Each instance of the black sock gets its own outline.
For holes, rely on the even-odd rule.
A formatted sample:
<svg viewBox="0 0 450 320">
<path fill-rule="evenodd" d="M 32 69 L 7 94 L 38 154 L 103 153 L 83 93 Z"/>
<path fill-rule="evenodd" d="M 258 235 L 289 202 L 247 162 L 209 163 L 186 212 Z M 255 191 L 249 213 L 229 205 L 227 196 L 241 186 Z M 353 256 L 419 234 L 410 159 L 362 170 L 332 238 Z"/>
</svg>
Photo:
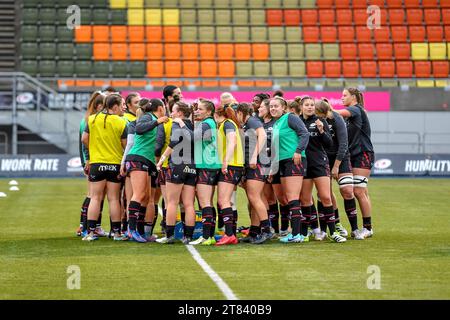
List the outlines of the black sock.
<svg viewBox="0 0 450 320">
<path fill-rule="evenodd" d="M 139 203 L 135 201 L 130 201 L 129 207 L 128 208 L 129 216 L 129 220 L 128 224 L 130 231 L 136 231 L 137 225 L 137 220 L 140 208 L 140 203 Z"/>
<path fill-rule="evenodd" d="M 212 209 L 212 218 L 210 232 L 210 237 L 214 237 L 215 235 L 216 221 L 217 213 L 215 207 L 211 207 Z"/>
<path fill-rule="evenodd" d="M 184 226 L 185 222 L 185 212 L 184 211 L 180 211 L 181 220 Z"/>
<path fill-rule="evenodd" d="M 345 200 L 344 198 L 344 205 L 345 209 L 349 222 L 351 226 L 352 231 L 354 231 L 358 229 L 357 217 L 356 202 L 354 197 L 353 199 L 349 200 Z"/>
<path fill-rule="evenodd" d="M 125 232 L 127 230 L 128 224 L 127 218 L 126 217 L 122 219 L 122 232 Z"/>
<path fill-rule="evenodd" d="M 139 210 L 137 221 L 137 230 L 140 235 L 144 235 L 145 231 L 145 227 L 144 223 L 146 212 L 146 207 L 145 207 L 141 205 L 140 209 Z"/>
<path fill-rule="evenodd" d="M 202 209 L 202 219 L 203 229 L 203 233 L 202 235 L 204 239 L 208 239 L 211 235 L 211 230 L 213 222 L 212 223 L 213 217 L 213 211 L 212 207 L 206 207 Z"/>
<path fill-rule="evenodd" d="M 185 226 L 184 231 L 184 236 L 187 237 L 192 238 L 194 233 L 195 227 L 196 226 Z"/>
<path fill-rule="evenodd" d="M 276 204 L 269 205 L 268 216 L 270 220 L 271 227 L 273 228 L 275 233 L 278 233 L 279 231 L 279 218 L 278 203 L 274 203 Z"/>
<path fill-rule="evenodd" d="M 95 232 L 97 221 L 98 220 L 87 220 L 88 228 L 89 232 Z"/>
<path fill-rule="evenodd" d="M 313 229 L 315 229 L 319 228 L 318 215 L 317 210 L 314 204 L 311 206 L 310 207 L 311 214 L 310 223 L 310 227 Z"/>
<path fill-rule="evenodd" d="M 289 202 L 289 206 L 290 210 L 292 235 L 295 236 L 300 233 L 300 227 L 302 216 L 301 208 L 299 200 L 294 200 Z"/>
<path fill-rule="evenodd" d="M 261 220 L 260 222 L 260 226 L 262 230 L 262 232 L 266 233 L 270 233 L 270 224 L 269 219 L 264 219 L 266 220 Z"/>
<path fill-rule="evenodd" d="M 324 212 L 324 208 L 322 203 L 319 199 L 317 202 L 317 206 L 319 217 L 320 227 L 321 231 L 322 231 L 326 232 L 327 228 L 327 224 L 326 219 Z"/>
<path fill-rule="evenodd" d="M 166 216 L 167 210 L 164 206 L 163 209 L 163 218 L 160 224 L 161 228 L 164 229 L 166 228 Z"/>
<path fill-rule="evenodd" d="M 330 207 L 324 207 L 324 213 L 326 222 L 329 229 L 330 235 L 332 235 L 335 231 L 335 225 L 334 210 L 333 206 L 328 206 Z"/>
<path fill-rule="evenodd" d="M 337 208 L 338 209 L 334 209 L 335 221 L 335 223 L 340 223 L 339 213 L 339 209 Z"/>
<path fill-rule="evenodd" d="M 102 218 L 102 213 L 104 205 L 104 200 L 102 200 L 100 206 L 100 212 L 97 222 L 97 227 L 100 227 L 101 226 Z M 111 221 L 111 225 L 112 227 L 112 223 Z"/>
<path fill-rule="evenodd" d="M 289 225 L 289 205 L 284 205 L 286 206 L 280 206 L 281 224 L 280 229 L 281 231 L 285 231 L 288 229 Z"/>
<path fill-rule="evenodd" d="M 237 226 L 238 216 L 238 212 L 237 210 L 233 210 L 233 234 L 236 235 L 237 233 Z"/>
<path fill-rule="evenodd" d="M 144 225 L 144 234 L 147 233 L 151 236 L 153 233 L 153 224 L 150 222 L 145 222 Z"/>
<path fill-rule="evenodd" d="M 222 209 L 223 214 L 223 218 L 225 229 L 225 234 L 228 236 L 233 236 L 234 234 L 233 221 L 234 223 L 233 211 L 231 207 L 226 208 Z"/>
<path fill-rule="evenodd" d="M 311 206 L 301 206 L 302 214 L 301 224 L 300 227 L 300 231 L 303 236 L 307 236 L 308 232 L 308 228 L 310 223 L 311 215 Z"/>
<path fill-rule="evenodd" d="M 83 203 L 81 210 L 80 224 L 82 224 L 82 231 L 86 231 L 88 227 L 87 220 L 87 214 L 90 201 L 90 197 L 86 197 Z"/>
<path fill-rule="evenodd" d="M 174 234 L 175 227 L 174 225 L 170 226 L 172 225 L 166 225 L 166 237 L 168 238 L 173 236 Z"/>
<path fill-rule="evenodd" d="M 155 213 L 154 218 L 152 222 L 152 225 L 155 226 L 156 226 L 156 225 L 158 218 L 158 205 L 156 204 L 154 205 L 155 209 Z"/>
<path fill-rule="evenodd" d="M 371 217 L 363 217 L 363 227 L 370 231 L 372 228 L 371 221 Z"/>
<path fill-rule="evenodd" d="M 256 226 L 252 225 L 251 224 L 249 232 L 249 236 L 253 238 L 256 238 L 258 234 L 259 234 L 261 229 L 260 226 Z"/>
<path fill-rule="evenodd" d="M 217 205 L 218 215 L 218 228 L 220 229 L 224 227 L 223 214 L 223 210 L 219 207 L 221 206 Z"/>
<path fill-rule="evenodd" d="M 112 227 L 111 225 L 113 233 L 120 233 L 121 222 L 119 221 L 117 222 L 112 222 Z"/>
</svg>

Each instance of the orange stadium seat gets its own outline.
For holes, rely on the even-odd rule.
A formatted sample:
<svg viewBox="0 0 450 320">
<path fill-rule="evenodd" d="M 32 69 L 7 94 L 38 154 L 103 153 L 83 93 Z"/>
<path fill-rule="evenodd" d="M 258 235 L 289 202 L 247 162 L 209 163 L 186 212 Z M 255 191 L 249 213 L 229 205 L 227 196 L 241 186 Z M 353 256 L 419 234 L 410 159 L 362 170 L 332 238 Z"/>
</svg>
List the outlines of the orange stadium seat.
<svg viewBox="0 0 450 320">
<path fill-rule="evenodd" d="M 110 31 L 111 38 L 111 42 L 126 42 L 127 40 L 127 26 L 111 26 Z"/>
<path fill-rule="evenodd" d="M 355 61 L 344 61 L 342 64 L 342 72 L 344 77 L 351 78 L 355 78 L 359 76 L 359 63 Z"/>
<path fill-rule="evenodd" d="M 127 80 L 112 80 L 111 82 L 111 86 L 115 87 L 124 88 L 129 87 L 129 81 Z"/>
<path fill-rule="evenodd" d="M 353 19 L 352 10 L 348 9 L 348 6 L 347 9 L 342 9 L 336 10 L 336 19 L 337 25 L 341 26 L 348 25 L 352 25 Z"/>
<path fill-rule="evenodd" d="M 422 9 L 407 9 L 406 11 L 407 23 L 410 25 L 421 25 L 423 22 L 423 13 Z"/>
<path fill-rule="evenodd" d="M 146 45 L 147 59 L 152 60 L 161 60 L 163 56 L 163 44 L 159 43 L 147 43 Z"/>
<path fill-rule="evenodd" d="M 413 73 L 413 65 L 412 61 L 396 61 L 396 68 L 397 76 L 400 78 L 411 78 Z"/>
<path fill-rule="evenodd" d="M 109 27 L 107 26 L 94 26 L 93 29 L 93 41 L 96 42 L 108 42 L 110 41 L 109 36 Z"/>
<path fill-rule="evenodd" d="M 317 61 L 308 61 L 307 60 L 306 65 L 307 76 L 311 78 L 319 78 L 323 76 L 323 62 Z"/>
<path fill-rule="evenodd" d="M 193 78 L 197 78 L 199 75 L 199 67 L 200 69 L 199 62 L 197 61 L 184 61 L 183 64 L 183 73 L 185 77 Z"/>
<path fill-rule="evenodd" d="M 376 46 L 377 56 L 378 60 L 392 60 L 393 58 L 393 48 L 392 44 L 388 43 L 377 43 Z"/>
<path fill-rule="evenodd" d="M 109 60 L 110 56 L 110 44 L 106 43 L 94 43 L 93 46 L 93 55 L 95 60 Z"/>
<path fill-rule="evenodd" d="M 202 61 L 200 65 L 201 72 L 201 76 L 206 77 L 216 77 L 217 75 L 217 63 L 214 61 Z"/>
<path fill-rule="evenodd" d="M 332 0 L 316 0 L 316 6 L 320 8 L 329 8 L 333 6 L 334 1 Z"/>
<path fill-rule="evenodd" d="M 218 44 L 217 47 L 217 53 L 219 60 L 233 60 L 234 58 L 234 45 L 232 44 Z"/>
<path fill-rule="evenodd" d="M 450 9 L 442 9 L 442 21 L 444 25 L 450 25 Z M 449 2 L 450 4 L 450 1 Z"/>
<path fill-rule="evenodd" d="M 417 78 L 429 78 L 431 75 L 431 62 L 429 61 L 415 61 L 414 64 L 414 72 Z"/>
<path fill-rule="evenodd" d="M 447 61 L 433 61 L 432 63 L 433 75 L 434 77 L 439 78 L 445 78 L 449 77 L 449 62 Z"/>
<path fill-rule="evenodd" d="M 145 38 L 145 30 L 144 26 L 128 26 L 128 38 L 129 42 L 144 42 Z"/>
<path fill-rule="evenodd" d="M 388 11 L 385 9 L 381 9 L 380 12 L 380 20 L 381 26 L 385 26 L 389 23 L 387 23 L 388 17 Z"/>
<path fill-rule="evenodd" d="M 216 58 L 216 46 L 215 44 L 207 43 L 203 43 L 199 45 L 200 57 L 203 60 L 215 60 Z"/>
<path fill-rule="evenodd" d="M 252 44 L 252 54 L 253 60 L 262 61 L 268 60 L 269 58 L 269 44 L 262 43 L 258 43 L 256 44 Z"/>
<path fill-rule="evenodd" d="M 179 60 L 181 56 L 181 45 L 178 43 L 170 43 L 164 45 L 164 55 L 167 61 L 168 60 Z"/>
<path fill-rule="evenodd" d="M 436 8 L 438 5 L 438 0 L 422 0 L 422 6 L 425 8 Z M 441 2 L 443 2 L 442 0 Z"/>
<path fill-rule="evenodd" d="M 145 80 L 130 80 L 130 87 L 137 88 L 145 88 L 147 85 L 147 81 Z"/>
<path fill-rule="evenodd" d="M 425 27 L 421 26 L 409 26 L 409 37 L 411 42 L 424 42 L 425 40 L 425 36 L 426 32 L 425 31 Z"/>
<path fill-rule="evenodd" d="M 406 8 L 416 8 L 420 7 L 420 0 L 404 0 L 404 4 Z"/>
<path fill-rule="evenodd" d="M 424 16 L 425 24 L 428 25 L 439 25 L 441 21 L 441 10 L 439 9 L 425 9 L 424 12 Z"/>
<path fill-rule="evenodd" d="M 375 42 L 389 42 L 390 40 L 390 30 L 388 27 L 384 26 L 379 29 L 375 29 L 374 32 L 374 38 Z"/>
<path fill-rule="evenodd" d="M 204 87 L 211 88 L 218 87 L 219 85 L 219 81 L 217 80 L 205 80 L 201 82 L 201 86 Z"/>
<path fill-rule="evenodd" d="M 385 6 L 385 0 L 368 0 L 368 5 L 376 5 L 380 7 L 381 8 Z"/>
<path fill-rule="evenodd" d="M 394 55 L 396 60 L 408 60 L 410 59 L 411 51 L 410 44 L 406 43 L 395 43 L 394 46 Z"/>
<path fill-rule="evenodd" d="M 402 8 L 403 2 L 402 4 L 403 0 L 386 0 L 386 4 L 388 8 Z"/>
<path fill-rule="evenodd" d="M 357 26 L 356 29 L 356 36 L 357 42 L 371 42 L 372 38 L 372 30 L 369 29 L 365 26 Z"/>
<path fill-rule="evenodd" d="M 163 77 L 164 73 L 164 65 L 162 61 L 148 61 L 147 64 L 147 75 L 150 77 L 156 78 L 160 78 Z"/>
<path fill-rule="evenodd" d="M 287 9 L 289 10 L 284 10 L 284 24 L 287 26 L 299 26 L 301 21 L 301 11 L 299 10 Z"/>
<path fill-rule="evenodd" d="M 177 26 L 164 26 L 163 29 L 163 38 L 165 42 L 179 42 L 180 40 L 180 28 Z"/>
<path fill-rule="evenodd" d="M 150 81 L 150 83 L 148 83 L 154 87 L 159 88 L 164 88 L 162 87 L 166 86 L 166 81 L 157 80 L 153 81 Z M 175 85 L 172 80 L 170 83 L 171 85 Z"/>
<path fill-rule="evenodd" d="M 450 25 L 448 25 L 444 27 L 445 38 L 447 42 L 450 42 Z"/>
<path fill-rule="evenodd" d="M 181 44 L 181 49 L 182 55 L 184 60 L 197 60 L 199 56 L 199 48 L 198 44 L 194 43 L 185 43 Z"/>
<path fill-rule="evenodd" d="M 128 54 L 128 47 L 126 43 L 112 43 L 111 46 L 111 50 L 112 60 L 127 60 Z"/>
<path fill-rule="evenodd" d="M 350 6 L 350 0 L 335 0 L 334 3 L 335 3 L 335 7 L 338 8 L 349 8 Z"/>
<path fill-rule="evenodd" d="M 367 6 L 367 0 L 352 0 L 352 7 L 355 8 L 366 8 Z"/>
<path fill-rule="evenodd" d="M 273 82 L 270 80 L 255 80 L 255 87 L 270 88 L 273 86 Z"/>
<path fill-rule="evenodd" d="M 357 45 L 353 43 L 342 43 L 344 44 L 340 44 L 340 50 L 341 56 L 343 60 L 355 60 L 357 56 Z"/>
<path fill-rule="evenodd" d="M 239 87 L 247 88 L 251 88 L 255 87 L 255 81 L 249 80 L 239 80 L 238 79 L 237 84 Z"/>
<path fill-rule="evenodd" d="M 355 31 L 353 27 L 351 26 L 339 26 L 338 29 L 338 36 L 339 42 L 354 42 L 355 36 Z"/>
<path fill-rule="evenodd" d="M 145 29 L 146 38 L 147 42 L 161 42 L 162 40 L 162 27 L 160 26 L 146 26 Z"/>
<path fill-rule="evenodd" d="M 267 25 L 270 26 L 279 26 L 283 25 L 283 10 L 266 10 L 266 17 Z"/>
<path fill-rule="evenodd" d="M 367 22 L 367 20 L 369 16 L 366 10 L 367 9 L 355 9 L 353 12 L 353 20 L 356 25 L 362 25 L 366 26 Z"/>
<path fill-rule="evenodd" d="M 231 61 L 219 61 L 218 64 L 218 71 L 219 77 L 223 78 L 227 78 L 234 77 L 235 75 L 235 63 Z"/>
<path fill-rule="evenodd" d="M 303 30 L 303 41 L 306 42 L 317 42 L 319 41 L 319 37 L 320 31 L 319 27 L 313 27 L 309 26 L 311 27 L 304 27 Z"/>
<path fill-rule="evenodd" d="M 317 10 L 310 9 L 306 9 L 301 11 L 302 15 L 301 17 L 302 23 L 304 26 L 313 26 L 317 25 L 318 19 L 318 14 Z"/>
<path fill-rule="evenodd" d="M 408 38 L 408 30 L 406 26 L 392 26 L 391 29 L 391 35 L 393 42 L 406 42 Z"/>
<path fill-rule="evenodd" d="M 378 64 L 379 76 L 382 78 L 391 78 L 395 77 L 395 62 L 391 61 L 379 61 Z"/>
<path fill-rule="evenodd" d="M 322 9 L 323 10 L 319 10 L 319 21 L 320 25 L 334 25 L 335 19 L 335 12 L 334 10 Z"/>
<path fill-rule="evenodd" d="M 324 61 L 325 69 L 325 76 L 329 78 L 339 78 L 341 75 L 341 63 L 338 61 L 326 61 L 325 63 Z"/>
<path fill-rule="evenodd" d="M 146 55 L 145 44 L 143 43 L 130 43 L 129 46 L 129 56 L 130 60 L 145 60 Z"/>
<path fill-rule="evenodd" d="M 325 26 L 320 28 L 321 40 L 323 42 L 328 43 L 332 42 L 336 42 L 337 38 L 337 32 L 336 27 L 332 26 Z"/>
<path fill-rule="evenodd" d="M 434 25 L 435 26 L 427 26 L 427 40 L 430 42 L 442 42 L 444 38 L 444 30 L 442 26 L 438 26 Z"/>
<path fill-rule="evenodd" d="M 251 44 L 236 44 L 235 47 L 235 56 L 236 60 L 250 60 L 251 58 Z"/>
<path fill-rule="evenodd" d="M 181 68 L 182 66 L 180 61 L 166 61 L 165 64 L 165 76 L 168 77 L 173 78 L 177 78 L 181 77 Z"/>
<path fill-rule="evenodd" d="M 364 78 L 375 78 L 377 75 L 377 63 L 374 61 L 361 61 L 360 64 L 360 68 L 361 76 Z"/>
<path fill-rule="evenodd" d="M 401 9 L 390 9 L 388 10 L 389 14 L 389 21 L 390 25 L 403 25 L 405 22 L 405 10 Z"/>
<path fill-rule="evenodd" d="M 374 53 L 375 49 L 373 44 L 369 43 L 360 43 L 362 44 L 358 44 L 358 55 L 361 60 L 373 60 L 374 58 Z"/>
<path fill-rule="evenodd" d="M 83 25 L 78 28 L 75 29 L 75 40 L 80 43 L 83 42 L 91 42 L 92 40 L 92 27 L 90 26 L 85 26 Z"/>
</svg>

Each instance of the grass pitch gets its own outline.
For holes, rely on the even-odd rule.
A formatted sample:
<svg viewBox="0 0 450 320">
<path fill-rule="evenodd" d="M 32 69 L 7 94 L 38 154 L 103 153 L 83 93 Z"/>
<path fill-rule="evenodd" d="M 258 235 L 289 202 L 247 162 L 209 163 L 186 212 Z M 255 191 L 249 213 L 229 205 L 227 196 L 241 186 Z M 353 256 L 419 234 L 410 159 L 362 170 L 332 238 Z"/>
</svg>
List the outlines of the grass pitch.
<svg viewBox="0 0 450 320">
<path fill-rule="evenodd" d="M 223 247 L 196 247 L 204 259 L 222 278 L 240 299 L 450 299 L 450 214 L 449 209 L 450 179 L 371 179 L 370 188 L 373 210 L 374 237 L 363 241 L 350 240 L 343 244 L 324 242 L 284 245 L 276 241 L 259 246 L 247 244 Z M 194 260 L 182 243 L 170 246 L 157 244 L 118 243 L 103 238 L 93 243 L 86 243 L 74 235 L 79 222 L 79 213 L 87 183 L 82 179 L 19 179 L 20 192 L 8 192 L 8 180 L 0 179 L 0 190 L 8 194 L 7 198 L 0 198 L 0 213 L 2 229 L 0 240 L 0 299 L 224 299 L 224 295 Z M 67 268 L 74 265 L 81 269 L 81 290 L 67 289 Z M 238 225 L 249 225 L 245 198 L 240 189 L 238 196 L 240 218 Z M 380 289 L 369 289 L 367 283 L 372 274 L 370 265 L 380 269 Z M 341 200 L 341 221 L 349 228 Z M 109 229 L 106 205 L 104 213 L 104 228 Z"/>
</svg>

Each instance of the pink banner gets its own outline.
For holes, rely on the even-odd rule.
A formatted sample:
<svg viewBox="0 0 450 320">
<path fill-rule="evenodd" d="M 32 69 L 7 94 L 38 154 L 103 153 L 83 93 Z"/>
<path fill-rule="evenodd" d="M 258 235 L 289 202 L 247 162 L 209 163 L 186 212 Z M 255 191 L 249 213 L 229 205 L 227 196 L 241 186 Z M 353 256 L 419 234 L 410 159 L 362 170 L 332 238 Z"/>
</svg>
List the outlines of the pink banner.
<svg viewBox="0 0 450 320">
<path fill-rule="evenodd" d="M 368 111 L 375 112 L 379 111 L 384 112 L 390 111 L 390 92 L 364 92 L 365 109 Z M 315 98 L 327 98 L 335 109 L 340 109 L 344 108 L 341 101 L 342 92 L 338 91 L 330 92 L 308 91 L 286 91 L 284 94 L 284 98 L 289 100 L 294 98 L 297 96 L 311 96 Z M 184 102 L 191 103 L 200 98 L 208 99 L 214 102 L 216 105 L 219 104 L 221 92 L 215 91 L 183 91 L 182 93 Z M 245 91 L 241 92 L 231 92 L 238 102 L 251 102 L 256 94 L 261 92 L 259 91 Z M 161 92 L 149 91 L 139 91 L 142 97 L 151 98 L 159 98 L 163 95 Z M 129 92 L 122 92 L 125 97 Z M 267 92 L 268 94 L 272 94 L 271 92 Z"/>
</svg>

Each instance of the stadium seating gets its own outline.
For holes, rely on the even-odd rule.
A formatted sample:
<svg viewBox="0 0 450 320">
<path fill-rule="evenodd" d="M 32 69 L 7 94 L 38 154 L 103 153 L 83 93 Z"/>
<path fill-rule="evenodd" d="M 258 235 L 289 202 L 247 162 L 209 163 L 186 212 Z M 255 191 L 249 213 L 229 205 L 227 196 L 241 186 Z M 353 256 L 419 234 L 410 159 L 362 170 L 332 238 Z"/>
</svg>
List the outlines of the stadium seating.
<svg viewBox="0 0 450 320">
<path fill-rule="evenodd" d="M 208 85 L 217 84 L 216 78 L 258 77 L 258 84 L 272 83 L 265 80 L 275 77 L 342 78 L 382 78 L 383 82 L 366 80 L 371 85 L 382 85 L 387 78 L 444 78 L 449 76 L 450 2 L 434 0 L 254 0 L 169 0 L 165 1 L 137 0 L 77 1 L 82 10 L 81 27 L 71 30 L 65 26 L 66 14 L 62 5 L 71 1 L 35 1 L 41 5 L 32 5 L 33 1 L 26 1 L 21 10 L 21 41 L 19 58 L 22 70 L 41 77 L 124 78 L 141 78 L 147 76 L 161 83 L 160 78 L 206 77 Z M 381 6 L 381 28 L 369 29 L 366 25 L 368 17 L 367 5 Z M 247 79 L 242 84 L 256 83 Z M 340 81 L 326 81 L 335 84 Z"/>
</svg>

